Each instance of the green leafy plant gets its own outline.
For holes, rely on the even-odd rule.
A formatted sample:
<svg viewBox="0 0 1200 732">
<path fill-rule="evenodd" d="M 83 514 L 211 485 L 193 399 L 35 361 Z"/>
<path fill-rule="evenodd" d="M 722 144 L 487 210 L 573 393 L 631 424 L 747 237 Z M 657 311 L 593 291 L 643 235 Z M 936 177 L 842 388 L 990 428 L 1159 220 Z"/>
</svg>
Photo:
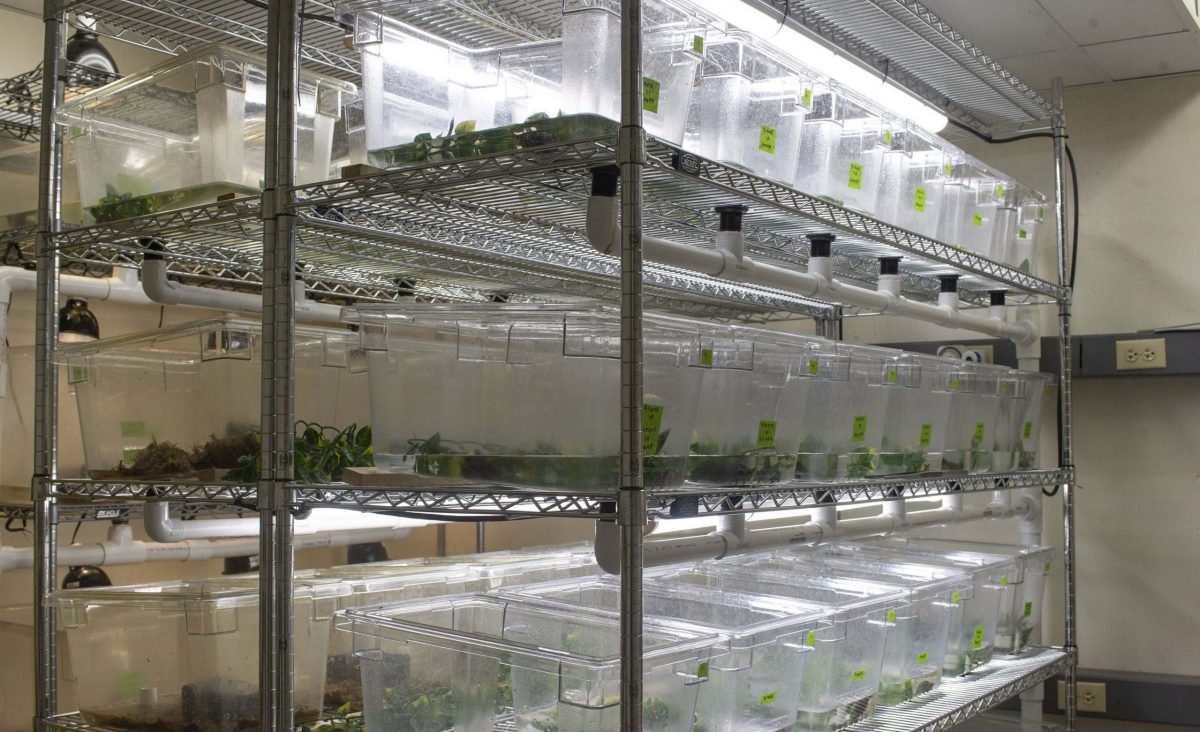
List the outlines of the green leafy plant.
<svg viewBox="0 0 1200 732">
<path fill-rule="evenodd" d="M 362 732 L 365 728 L 365 721 L 362 713 L 352 711 L 349 702 L 340 707 L 325 720 L 304 724 L 298 727 L 298 732 Z"/>
<path fill-rule="evenodd" d="M 615 132 L 615 122 L 593 115 L 562 115 L 561 110 L 555 118 L 546 113 L 534 113 L 520 123 L 478 131 L 474 119 L 456 123 L 452 120 L 446 133 L 435 136 L 429 131 L 414 136 L 413 142 L 372 152 L 389 165 L 438 162 L 497 154 L 576 140 L 606 136 Z"/>
<path fill-rule="evenodd" d="M 355 424 L 340 429 L 298 420 L 296 428 L 294 476 L 298 482 L 312 484 L 336 482 L 341 480 L 345 469 L 351 467 L 368 467 L 374 465 L 371 427 L 367 425 L 360 428 Z M 239 457 L 236 467 L 223 476 L 223 480 L 245 483 L 257 482 L 261 476 L 261 453 L 259 448 Z M 255 443 L 260 442 L 260 437 L 255 433 Z"/>
</svg>

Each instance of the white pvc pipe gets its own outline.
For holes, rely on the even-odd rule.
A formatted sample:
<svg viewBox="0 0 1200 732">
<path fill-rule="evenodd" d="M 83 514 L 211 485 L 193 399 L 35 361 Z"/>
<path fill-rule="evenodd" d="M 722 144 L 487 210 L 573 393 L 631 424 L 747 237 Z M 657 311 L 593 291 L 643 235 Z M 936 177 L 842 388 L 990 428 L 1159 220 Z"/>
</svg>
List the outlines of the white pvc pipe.
<svg viewBox="0 0 1200 732">
<path fill-rule="evenodd" d="M 143 526 L 146 533 L 153 541 L 160 543 L 175 543 L 193 540 L 220 538 L 258 537 L 260 522 L 258 518 L 182 520 L 171 519 L 169 502 L 156 501 L 147 503 L 144 509 Z M 388 516 L 343 509 L 318 508 L 311 511 L 307 517 L 294 521 L 294 533 L 298 536 L 338 531 L 361 532 L 365 531 L 406 529 L 438 523 L 430 520 Z"/>
<path fill-rule="evenodd" d="M 149 300 L 163 305 L 183 305 L 196 307 L 245 312 L 262 312 L 262 298 L 259 294 L 236 292 L 182 284 L 168 279 L 166 262 L 160 258 L 145 258 L 142 267 L 142 287 Z M 341 323 L 341 307 L 307 300 L 303 282 L 298 282 L 294 288 L 296 316 L 298 320 L 314 322 Z"/>
<path fill-rule="evenodd" d="M 102 566 L 137 564 L 154 561 L 198 561 L 229 557 L 257 555 L 260 549 L 258 538 L 216 539 L 198 539 L 169 544 L 133 541 L 131 528 L 127 525 L 114 525 L 110 528 L 108 540 L 97 544 L 67 546 L 58 548 L 58 561 L 61 566 L 83 565 Z M 407 527 L 379 528 L 364 531 L 325 531 L 295 536 L 294 547 L 298 550 L 397 540 L 405 538 L 409 531 Z M 0 547 L 0 572 L 33 566 L 33 548 Z"/>
<path fill-rule="evenodd" d="M 891 290 L 872 290 L 833 279 L 828 257 L 810 257 L 808 272 L 802 272 L 737 256 L 744 248 L 744 241 L 733 241 L 731 237 L 740 237 L 740 232 L 719 232 L 717 249 L 706 249 L 654 237 L 643 237 L 643 256 L 650 261 L 700 272 L 712 276 L 784 291 L 805 297 L 813 297 L 865 308 L 884 314 L 892 314 L 941 325 L 984 333 L 988 335 L 1010 339 L 1019 344 L 1037 341 L 1039 336 L 1035 324 L 1027 320 L 1010 323 L 1002 319 L 967 314 L 945 304 L 932 305 L 911 300 L 898 294 L 898 286 Z M 616 197 L 594 195 L 589 197 L 585 230 L 593 247 L 602 253 L 615 256 L 619 253 L 620 231 L 617 221 Z"/>
</svg>

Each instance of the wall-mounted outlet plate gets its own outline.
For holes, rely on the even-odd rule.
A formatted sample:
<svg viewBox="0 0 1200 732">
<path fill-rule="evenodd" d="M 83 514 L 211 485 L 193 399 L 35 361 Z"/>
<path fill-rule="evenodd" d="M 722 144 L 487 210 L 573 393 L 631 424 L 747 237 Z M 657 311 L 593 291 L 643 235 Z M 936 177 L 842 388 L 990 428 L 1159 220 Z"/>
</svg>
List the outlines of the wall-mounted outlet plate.
<svg viewBox="0 0 1200 732">
<path fill-rule="evenodd" d="M 1078 682 L 1076 688 L 1076 708 L 1078 712 L 1098 713 L 1103 714 L 1107 712 L 1106 684 L 1098 682 Z M 1066 696 L 1065 683 L 1061 679 L 1058 683 L 1058 708 L 1061 710 L 1065 709 L 1065 700 Z"/>
<path fill-rule="evenodd" d="M 1128 370 L 1165 369 L 1167 365 L 1166 338 L 1139 339 L 1115 340 L 1116 371 Z"/>
</svg>

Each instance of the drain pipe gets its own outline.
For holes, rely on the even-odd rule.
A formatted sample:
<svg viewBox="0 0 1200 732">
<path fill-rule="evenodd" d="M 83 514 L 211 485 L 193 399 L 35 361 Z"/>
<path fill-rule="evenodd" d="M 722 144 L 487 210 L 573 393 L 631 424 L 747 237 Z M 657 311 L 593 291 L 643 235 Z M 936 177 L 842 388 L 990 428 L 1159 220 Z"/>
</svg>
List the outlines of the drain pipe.
<svg viewBox="0 0 1200 732">
<path fill-rule="evenodd" d="M 168 279 L 165 257 L 166 245 L 163 240 L 155 237 L 146 237 L 138 241 L 144 248 L 142 271 L 142 286 L 149 300 L 163 305 L 181 305 L 222 310 L 249 312 L 262 312 L 262 297 L 258 294 L 238 292 L 186 285 Z M 331 323 L 341 323 L 341 307 L 308 301 L 301 273 L 296 272 L 297 283 L 294 287 L 296 316 L 298 320 Z"/>
<path fill-rule="evenodd" d="M 147 535 L 156 543 L 177 543 L 191 540 L 246 537 L 258 537 L 260 518 L 185 520 L 171 519 L 169 501 L 151 501 L 144 506 L 143 527 Z M 376 530 L 396 530 L 424 526 L 439 522 L 381 515 L 341 509 L 318 508 L 311 511 L 307 517 L 294 521 L 296 536 L 341 531 L 357 532 Z"/>
<path fill-rule="evenodd" d="M 835 234 L 809 235 L 811 249 L 808 270 L 804 272 L 758 261 L 744 255 L 742 217 L 748 208 L 738 205 L 717 207 L 720 218 L 716 249 L 708 249 L 650 236 L 643 237 L 643 254 L 648 260 L 738 282 L 779 290 L 801 296 L 826 300 L 946 326 L 970 330 L 1023 343 L 1038 341 L 1038 332 L 1030 322 L 1009 323 L 1002 320 L 959 312 L 957 305 L 953 308 L 913 301 L 898 294 L 898 286 L 890 290 L 872 290 L 833 279 L 830 252 Z M 619 171 L 614 165 L 592 168 L 592 187 L 587 206 L 585 231 L 590 243 L 599 252 L 615 257 L 620 252 L 620 231 L 616 197 Z"/>
</svg>

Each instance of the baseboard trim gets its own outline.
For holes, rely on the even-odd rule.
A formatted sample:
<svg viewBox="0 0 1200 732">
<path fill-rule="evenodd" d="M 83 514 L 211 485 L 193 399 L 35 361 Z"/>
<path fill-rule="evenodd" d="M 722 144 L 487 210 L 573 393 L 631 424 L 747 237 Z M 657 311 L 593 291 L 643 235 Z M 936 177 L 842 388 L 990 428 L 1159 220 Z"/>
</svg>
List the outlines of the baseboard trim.
<svg viewBox="0 0 1200 732">
<path fill-rule="evenodd" d="M 1107 684 L 1107 714 L 1093 714 L 1081 713 L 1080 717 L 1102 718 L 1125 721 L 1200 727 L 1200 677 L 1133 673 L 1101 670 L 1079 669 L 1079 681 L 1099 682 Z M 1059 714 L 1057 694 L 1058 677 L 1045 682 L 1044 713 Z M 1019 699 L 1011 699 L 998 707 L 1004 709 L 1020 709 Z"/>
</svg>

